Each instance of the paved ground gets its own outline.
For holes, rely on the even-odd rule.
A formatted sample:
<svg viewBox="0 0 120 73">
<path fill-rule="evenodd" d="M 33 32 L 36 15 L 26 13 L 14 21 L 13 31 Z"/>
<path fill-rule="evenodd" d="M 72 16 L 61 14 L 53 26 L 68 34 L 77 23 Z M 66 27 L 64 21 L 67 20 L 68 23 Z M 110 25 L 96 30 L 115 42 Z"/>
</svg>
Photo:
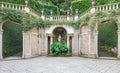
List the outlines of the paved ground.
<svg viewBox="0 0 120 73">
<path fill-rule="evenodd" d="M 97 50 L 99 50 L 98 55 L 101 57 L 113 57 L 111 54 L 106 51 L 104 51 L 100 49 Z"/>
<path fill-rule="evenodd" d="M 16 60 L 4 61 L 0 61 L 0 73 L 120 73 L 120 60 L 110 60 L 94 59 L 85 58 L 77 57 L 37 57 L 39 58 L 35 58 L 24 60 Z"/>
</svg>

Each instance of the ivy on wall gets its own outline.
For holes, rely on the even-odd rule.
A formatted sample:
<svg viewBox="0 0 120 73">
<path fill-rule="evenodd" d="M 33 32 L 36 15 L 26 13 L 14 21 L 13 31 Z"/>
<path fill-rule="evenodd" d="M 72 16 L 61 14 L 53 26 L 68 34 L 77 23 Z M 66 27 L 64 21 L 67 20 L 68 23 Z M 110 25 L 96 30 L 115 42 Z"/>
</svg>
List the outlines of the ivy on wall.
<svg viewBox="0 0 120 73">
<path fill-rule="evenodd" d="M 118 9 L 119 10 L 114 10 L 107 12 L 97 12 L 93 14 L 89 14 L 89 13 L 85 15 L 79 19 L 77 20 L 79 21 L 60 21 L 62 20 L 56 21 L 51 21 L 47 20 L 43 21 L 42 19 L 38 18 L 31 14 L 26 13 L 21 11 L 8 9 L 0 9 L 0 13 L 1 17 L 0 18 L 4 20 L 8 19 L 15 22 L 22 24 L 22 27 L 24 31 L 27 31 L 33 28 L 34 27 L 41 27 L 45 28 L 46 27 L 50 27 L 52 25 L 57 25 L 55 24 L 64 25 L 62 24 L 66 25 L 65 24 L 69 26 L 71 26 L 77 29 L 82 25 L 89 25 L 90 27 L 94 27 L 97 21 L 98 22 L 106 22 L 104 21 L 108 20 L 112 19 L 116 21 L 117 15 L 118 15 L 120 14 L 120 10 Z"/>
</svg>

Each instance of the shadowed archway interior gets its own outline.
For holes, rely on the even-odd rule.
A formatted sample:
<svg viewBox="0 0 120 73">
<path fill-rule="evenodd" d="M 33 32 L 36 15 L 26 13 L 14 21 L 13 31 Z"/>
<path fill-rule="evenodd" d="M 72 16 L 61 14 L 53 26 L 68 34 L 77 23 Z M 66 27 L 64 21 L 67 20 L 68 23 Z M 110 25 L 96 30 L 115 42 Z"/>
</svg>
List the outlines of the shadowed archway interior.
<svg viewBox="0 0 120 73">
<path fill-rule="evenodd" d="M 66 30 L 62 27 L 58 27 L 54 29 L 53 34 L 53 42 L 59 42 L 59 40 L 62 44 L 63 43 L 67 44 L 67 34 Z"/>
</svg>

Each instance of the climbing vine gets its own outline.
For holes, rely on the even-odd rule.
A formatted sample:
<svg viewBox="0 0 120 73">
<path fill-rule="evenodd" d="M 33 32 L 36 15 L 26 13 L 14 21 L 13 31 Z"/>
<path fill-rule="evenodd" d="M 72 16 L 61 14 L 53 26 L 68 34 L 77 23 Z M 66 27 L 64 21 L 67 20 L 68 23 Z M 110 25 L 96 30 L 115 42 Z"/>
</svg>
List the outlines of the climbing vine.
<svg viewBox="0 0 120 73">
<path fill-rule="evenodd" d="M 62 24 L 66 25 L 65 24 L 69 26 L 71 26 L 77 29 L 82 25 L 90 25 L 88 26 L 92 27 L 94 26 L 96 22 L 104 22 L 111 19 L 116 20 L 117 16 L 118 15 L 120 14 L 120 10 L 118 9 L 119 10 L 114 10 L 107 12 L 109 11 L 105 12 L 97 12 L 93 14 L 89 14 L 89 13 L 85 15 L 76 21 L 60 21 L 62 20 L 56 21 L 51 21 L 47 20 L 43 21 L 43 20 L 37 17 L 36 17 L 33 15 L 32 14 L 23 12 L 18 10 L 6 9 L 5 8 L 3 9 L 0 8 L 0 19 L 6 20 L 7 19 L 8 19 L 15 22 L 20 23 L 22 25 L 22 29 L 25 31 L 27 31 L 33 28 L 34 27 L 41 27 L 45 28 L 46 27 L 50 27 L 52 25 L 57 25 L 55 24 L 64 25 Z"/>
</svg>

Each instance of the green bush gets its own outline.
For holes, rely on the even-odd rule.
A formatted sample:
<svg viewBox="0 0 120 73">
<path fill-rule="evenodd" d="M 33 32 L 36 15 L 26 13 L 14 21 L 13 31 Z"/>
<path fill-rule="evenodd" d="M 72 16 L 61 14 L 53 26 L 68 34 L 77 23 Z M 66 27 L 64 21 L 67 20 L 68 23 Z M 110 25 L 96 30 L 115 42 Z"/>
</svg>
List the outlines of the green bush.
<svg viewBox="0 0 120 73">
<path fill-rule="evenodd" d="M 58 42 L 56 42 L 51 45 L 51 50 L 54 55 L 66 55 L 68 53 L 68 49 L 66 45 L 62 43 Z"/>
<path fill-rule="evenodd" d="M 75 10 L 78 9 L 79 14 L 83 13 L 85 11 L 89 8 L 91 7 L 91 3 L 89 2 L 92 0 L 82 0 L 78 1 L 73 1 L 71 5 L 72 5 L 72 14 L 75 14 Z"/>
</svg>

